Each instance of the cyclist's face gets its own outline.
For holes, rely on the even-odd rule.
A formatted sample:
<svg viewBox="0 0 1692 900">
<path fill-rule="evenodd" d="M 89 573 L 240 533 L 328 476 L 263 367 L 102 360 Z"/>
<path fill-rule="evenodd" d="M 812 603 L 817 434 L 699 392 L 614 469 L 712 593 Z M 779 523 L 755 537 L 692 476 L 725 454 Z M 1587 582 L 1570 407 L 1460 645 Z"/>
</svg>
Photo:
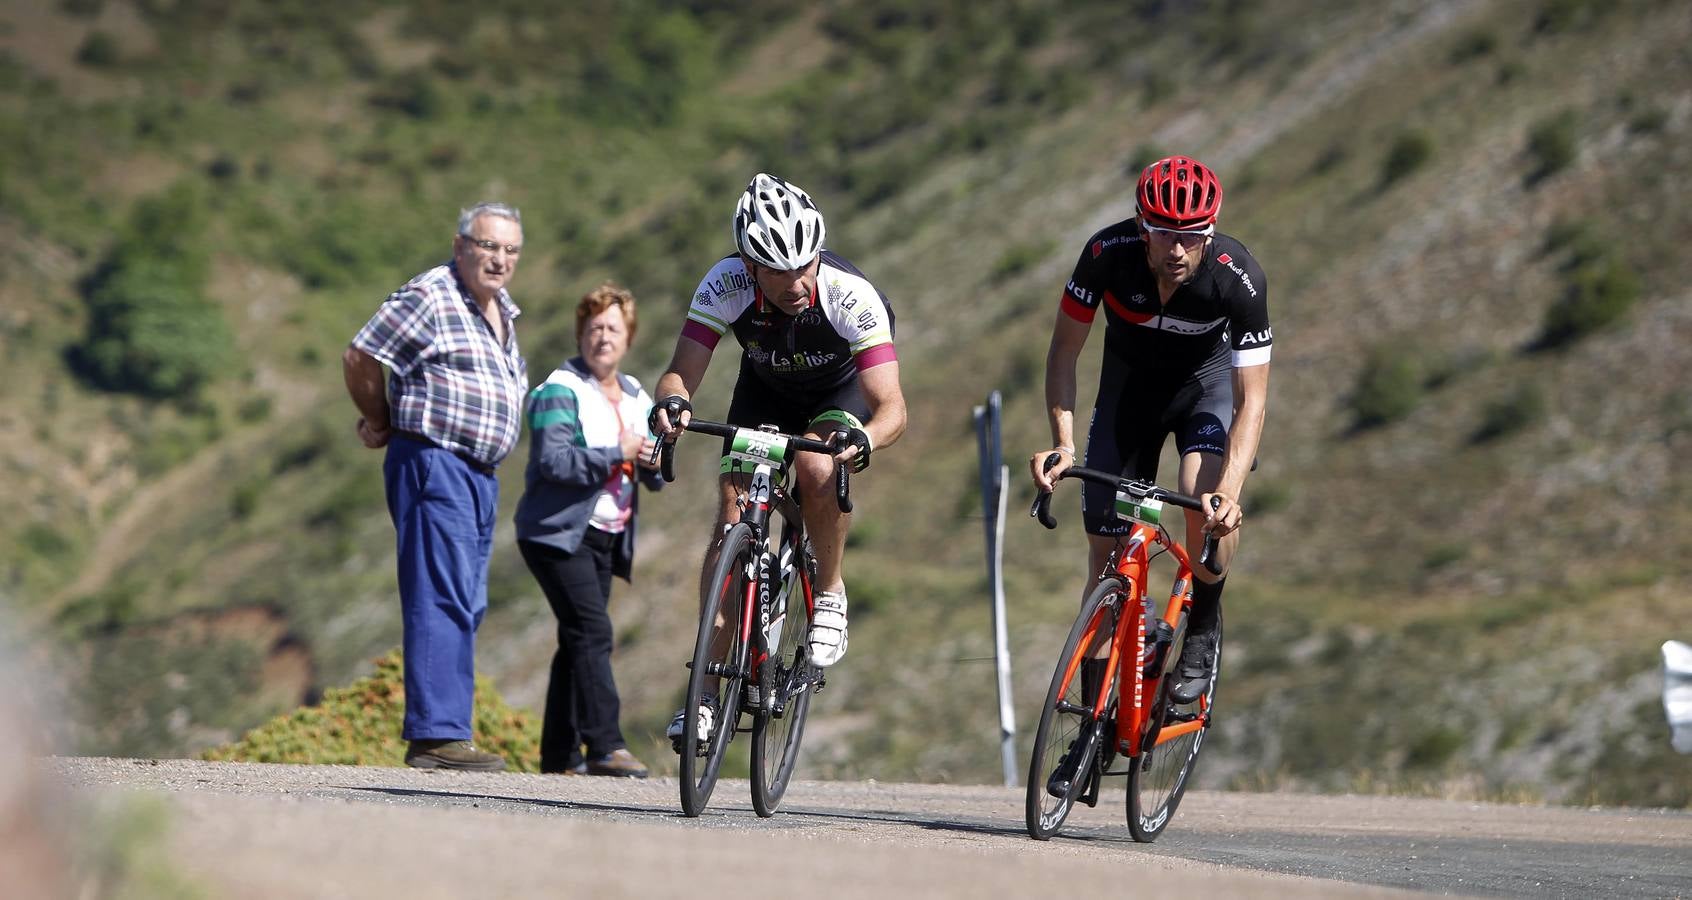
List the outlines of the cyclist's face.
<svg viewBox="0 0 1692 900">
<path fill-rule="evenodd" d="M 804 310 L 815 290 L 820 257 L 800 269 L 790 270 L 778 270 L 760 264 L 743 256 L 743 260 L 752 273 L 762 294 L 786 314 L 795 315 Z"/>
<path fill-rule="evenodd" d="M 1148 261 L 1155 277 L 1161 281 L 1181 284 L 1189 280 L 1195 272 L 1211 239 L 1209 235 L 1194 233 L 1183 233 L 1143 227 L 1141 232 L 1145 242 Z"/>
</svg>

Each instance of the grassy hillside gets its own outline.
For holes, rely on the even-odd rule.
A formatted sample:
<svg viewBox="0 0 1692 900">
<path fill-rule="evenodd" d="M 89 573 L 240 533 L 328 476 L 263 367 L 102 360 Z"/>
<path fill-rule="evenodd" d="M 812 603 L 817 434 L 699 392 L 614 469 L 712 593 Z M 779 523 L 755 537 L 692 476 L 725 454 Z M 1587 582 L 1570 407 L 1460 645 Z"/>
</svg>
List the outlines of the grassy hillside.
<svg viewBox="0 0 1692 900">
<path fill-rule="evenodd" d="M 28 1 L 0 10 L 0 134 L 0 260 L 1 587 L 83 673 L 82 749 L 150 755 L 195 752 L 353 679 L 399 637 L 378 457 L 356 444 L 336 358 L 385 292 L 445 253 L 457 208 L 485 197 L 517 203 L 526 217 L 520 334 L 536 378 L 569 352 L 573 299 L 606 276 L 630 283 L 642 300 L 643 328 L 627 369 L 650 381 L 664 363 L 693 281 L 728 247 L 727 212 L 747 175 L 768 168 L 805 185 L 829 216 L 831 244 L 885 287 L 896 309 L 911 432 L 863 480 L 847 575 L 854 602 L 853 656 L 820 696 L 806 769 L 829 776 L 988 781 L 998 766 L 970 406 L 1000 388 L 1011 464 L 1046 441 L 1040 378 L 1057 292 L 1087 234 L 1132 212 L 1128 189 L 1140 163 L 1177 149 L 1213 163 L 1229 189 L 1222 225 L 1264 261 L 1277 340 L 1268 426 L 1228 605 L 1227 715 L 1204 774 L 1215 785 L 1456 792 L 1485 796 L 1687 805 L 1692 768 L 1668 752 L 1654 648 L 1692 623 L 1692 478 L 1678 462 L 1692 447 L 1688 193 L 1692 23 L 1669 2 L 1411 2 L 1381 12 L 1333 2 L 1081 3 L 898 4 L 590 3 L 566 18 L 508 5 L 345 3 L 331 19 L 300 3 Z M 681 481 L 647 503 L 637 580 L 614 593 L 627 732 L 649 762 L 670 763 L 659 734 L 684 685 L 693 575 L 707 523 L 710 447 L 684 446 Z M 1030 495 L 1018 482 L 1006 556 L 1018 710 L 1026 733 L 1073 606 L 1082 557 L 1076 498 L 1061 498 L 1057 534 L 1019 517 Z M 505 532 L 498 544 L 480 664 L 508 698 L 539 705 L 553 623 Z M 702 412 L 722 413 L 734 365 L 726 347 L 702 392 Z M 502 476 L 508 510 L 520 493 L 523 445 Z M 1084 402 L 1096 377 L 1096 336 L 1083 366 Z"/>
</svg>

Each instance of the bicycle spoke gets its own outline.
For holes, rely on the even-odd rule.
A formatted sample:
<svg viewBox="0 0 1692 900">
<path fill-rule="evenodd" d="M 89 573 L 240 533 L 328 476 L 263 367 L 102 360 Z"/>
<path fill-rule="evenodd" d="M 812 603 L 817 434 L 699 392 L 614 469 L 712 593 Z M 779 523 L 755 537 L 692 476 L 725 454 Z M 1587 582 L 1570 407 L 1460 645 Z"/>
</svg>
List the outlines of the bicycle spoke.
<svg viewBox="0 0 1692 900">
<path fill-rule="evenodd" d="M 1167 826 L 1189 784 L 1201 749 L 1219 678 L 1213 678 L 1206 694 L 1193 704 L 1175 705 L 1166 701 L 1167 685 L 1162 689 L 1165 704 L 1160 731 L 1153 738 L 1154 744 L 1132 761 L 1127 792 L 1127 823 L 1136 841 L 1149 842 L 1155 840 Z M 1220 622 L 1218 628 L 1218 676 L 1220 672 Z"/>
<path fill-rule="evenodd" d="M 1114 725 L 1096 712 L 1096 707 L 1109 707 L 1109 695 L 1101 696 L 1104 662 L 1097 659 L 1106 650 L 1121 619 L 1124 583 L 1118 579 L 1106 579 L 1085 601 L 1058 661 L 1038 726 L 1026 787 L 1026 826 L 1031 836 L 1042 841 L 1054 835 L 1066 819 L 1075 801 L 1087 793 L 1090 782 L 1098 776 L 1098 762 L 1103 743 L 1114 740 Z"/>
<path fill-rule="evenodd" d="M 779 530 L 783 540 L 778 548 L 776 576 L 786 575 L 773 597 L 769 632 L 770 656 L 762 664 L 770 669 L 763 680 L 773 691 L 765 708 L 754 712 L 752 759 L 752 796 L 755 810 L 762 817 L 773 815 L 787 788 L 797 762 L 816 671 L 805 659 L 805 637 L 808 626 L 809 566 L 799 525 L 796 521 Z"/>
<path fill-rule="evenodd" d="M 684 706 L 686 717 L 680 753 L 681 802 L 684 814 L 693 818 L 703 811 L 713 791 L 739 718 L 742 683 L 748 657 L 748 645 L 742 640 L 739 619 L 748 584 L 744 573 L 754 545 L 751 528 L 740 523 L 726 535 L 712 581 L 714 588 L 702 611 Z M 713 693 L 716 699 L 708 735 L 701 735 L 699 709 Z M 722 619 L 721 632 L 713 642 L 713 624 Z"/>
</svg>

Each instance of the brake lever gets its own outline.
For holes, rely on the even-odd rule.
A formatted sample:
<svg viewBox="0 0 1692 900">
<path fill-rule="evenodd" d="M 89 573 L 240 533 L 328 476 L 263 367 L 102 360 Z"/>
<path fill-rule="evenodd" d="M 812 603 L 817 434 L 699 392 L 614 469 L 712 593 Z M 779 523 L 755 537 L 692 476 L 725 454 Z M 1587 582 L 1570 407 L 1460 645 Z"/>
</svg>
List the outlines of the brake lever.
<svg viewBox="0 0 1692 900">
<path fill-rule="evenodd" d="M 1222 575 L 1222 568 L 1217 558 L 1217 553 L 1220 537 L 1213 533 L 1207 533 L 1202 548 L 1199 563 L 1214 575 Z M 1219 508 L 1221 501 L 1219 497 L 1212 495 L 1209 503 L 1213 512 Z"/>
<path fill-rule="evenodd" d="M 1036 517 L 1046 529 L 1056 529 L 1058 523 L 1050 511 L 1050 507 L 1053 491 L 1039 491 L 1030 510 L 1030 515 Z M 1060 460 L 1060 455 L 1054 453 L 1048 457 L 1042 468 L 1043 472 L 1048 472 L 1057 465 Z"/>
</svg>

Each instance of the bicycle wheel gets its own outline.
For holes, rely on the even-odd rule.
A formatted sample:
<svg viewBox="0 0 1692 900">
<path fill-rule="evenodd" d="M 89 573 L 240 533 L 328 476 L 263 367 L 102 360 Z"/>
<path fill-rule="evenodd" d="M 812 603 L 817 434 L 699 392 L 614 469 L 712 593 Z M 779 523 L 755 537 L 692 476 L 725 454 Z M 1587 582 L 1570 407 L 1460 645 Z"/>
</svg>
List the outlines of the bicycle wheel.
<svg viewBox="0 0 1692 900">
<path fill-rule="evenodd" d="M 762 707 L 754 711 L 751 758 L 751 789 L 754 808 L 760 817 L 771 817 L 781 801 L 796 765 L 816 671 L 807 660 L 805 639 L 809 623 L 806 590 L 815 567 L 799 524 L 790 522 L 784 529 L 777 560 L 788 573 L 772 608 L 769 629 L 769 656 L 760 664 Z"/>
<path fill-rule="evenodd" d="M 1178 806 L 1194 771 L 1206 731 L 1213 720 L 1215 691 L 1220 672 L 1222 629 L 1218 619 L 1215 667 L 1207 692 L 1192 704 L 1176 705 L 1167 700 L 1168 678 L 1163 679 L 1159 688 L 1159 701 L 1162 708 L 1154 734 L 1160 735 L 1147 741 L 1162 741 L 1150 747 L 1142 745 L 1142 752 L 1131 763 L 1127 785 L 1126 816 L 1132 837 L 1139 842 L 1153 842 L 1167 826 Z M 1192 728 L 1172 737 L 1162 738 L 1160 732 L 1182 730 L 1184 726 Z M 1171 666 L 1177 657 L 1176 648 L 1170 648 Z"/>
<path fill-rule="evenodd" d="M 746 643 L 740 636 L 739 621 L 749 584 L 748 567 L 755 558 L 756 547 L 750 526 L 739 522 L 725 535 L 710 585 L 714 586 L 703 608 L 692 661 L 684 709 L 686 714 L 680 765 L 681 801 L 684 815 L 695 818 L 703 811 L 714 789 L 726 751 L 735 731 L 748 655 Z M 699 735 L 699 710 L 713 680 L 717 680 L 716 709 L 708 736 Z M 712 624 L 720 614 L 724 619 L 726 653 L 712 654 Z"/>
<path fill-rule="evenodd" d="M 1076 799 L 1082 795 L 1095 774 L 1099 745 L 1113 727 L 1102 718 L 1089 714 L 1090 705 L 1109 704 L 1111 697 L 1100 697 L 1099 684 L 1087 685 L 1083 676 L 1083 661 L 1106 654 L 1125 607 L 1127 584 L 1120 578 L 1111 575 L 1102 581 L 1085 599 L 1056 666 L 1037 730 L 1027 779 L 1026 825 L 1031 838 L 1047 841 L 1061 827 Z M 1057 788 L 1067 774 L 1068 790 Z"/>
</svg>

